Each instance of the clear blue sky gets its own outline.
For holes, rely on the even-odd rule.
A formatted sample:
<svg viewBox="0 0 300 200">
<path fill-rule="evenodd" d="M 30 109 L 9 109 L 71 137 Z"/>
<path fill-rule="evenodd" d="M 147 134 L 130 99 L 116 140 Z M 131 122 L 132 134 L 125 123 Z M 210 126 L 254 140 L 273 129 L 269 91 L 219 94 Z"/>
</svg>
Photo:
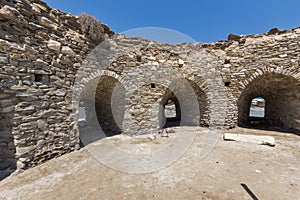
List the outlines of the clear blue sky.
<svg viewBox="0 0 300 200">
<path fill-rule="evenodd" d="M 175 30 L 185 34 L 199 42 L 211 42 L 226 39 L 228 34 L 233 33 L 238 35 L 243 34 L 263 33 L 275 27 L 282 29 L 288 29 L 300 26 L 300 0 L 187 0 L 183 1 L 155 0 L 148 1 L 138 0 L 118 0 L 120 1 L 112 0 L 44 0 L 48 5 L 54 8 L 77 15 L 79 15 L 84 12 L 93 15 L 102 22 L 108 25 L 114 31 L 118 33 L 134 28 L 147 27 L 160 27 Z"/>
</svg>

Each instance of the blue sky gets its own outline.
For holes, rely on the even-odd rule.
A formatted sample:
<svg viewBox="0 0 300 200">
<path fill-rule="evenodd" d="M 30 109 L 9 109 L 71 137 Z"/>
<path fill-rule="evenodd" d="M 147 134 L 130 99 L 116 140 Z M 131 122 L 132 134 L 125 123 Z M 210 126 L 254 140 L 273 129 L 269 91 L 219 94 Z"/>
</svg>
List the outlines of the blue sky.
<svg viewBox="0 0 300 200">
<path fill-rule="evenodd" d="M 136 0 L 125 1 L 107 0 L 103 1 L 99 0 L 44 0 L 48 5 L 54 8 L 77 15 L 79 15 L 84 12 L 93 15 L 102 22 L 108 25 L 114 31 L 118 33 L 136 28 L 147 27 L 160 27 L 174 30 L 183 33 L 199 42 L 212 42 L 226 39 L 228 34 L 246 34 L 263 33 L 275 27 L 282 29 L 288 29 L 300 26 L 300 0 L 187 0 L 183 1 L 155 0 L 148 1 Z"/>
</svg>

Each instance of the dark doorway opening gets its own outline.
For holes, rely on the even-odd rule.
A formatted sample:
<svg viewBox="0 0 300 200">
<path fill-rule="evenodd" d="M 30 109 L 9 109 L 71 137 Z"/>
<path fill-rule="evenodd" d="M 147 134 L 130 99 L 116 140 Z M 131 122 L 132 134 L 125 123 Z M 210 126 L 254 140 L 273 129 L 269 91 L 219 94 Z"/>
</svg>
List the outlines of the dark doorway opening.
<svg viewBox="0 0 300 200">
<path fill-rule="evenodd" d="M 160 115 L 161 117 L 161 128 L 165 128 L 177 126 L 208 126 L 209 120 L 208 102 L 206 94 L 195 82 L 189 80 L 182 78 L 184 79 L 178 79 L 170 84 L 166 90 L 163 97 L 161 103 L 160 101 L 161 107 Z"/>
<path fill-rule="evenodd" d="M 178 126 L 180 125 L 181 117 L 180 105 L 177 98 L 176 98 L 173 93 L 172 97 L 167 100 L 164 104 L 164 117 L 166 120 L 165 125 L 162 127 L 164 128 Z"/>
<path fill-rule="evenodd" d="M 300 89 L 300 82 L 296 79 L 294 77 L 281 74 L 269 73 L 260 76 L 252 80 L 242 92 L 238 101 L 238 125 L 242 127 L 262 129 L 265 130 L 270 130 L 299 133 L 300 128 L 300 103 L 299 99 Z"/>
<path fill-rule="evenodd" d="M 15 97 L 10 94 L 5 94 L 3 92 L 0 96 L 0 181 L 10 175 L 13 171 L 15 171 L 17 167 L 16 162 L 17 164 L 17 159 L 15 153 L 16 153 L 16 149 L 14 141 L 14 137 L 12 132 L 13 122 L 14 111 L 14 107 L 16 103 Z"/>
<path fill-rule="evenodd" d="M 83 147 L 89 144 L 100 140 L 106 137 L 113 136 L 121 133 L 122 129 L 122 125 L 124 116 L 125 106 L 125 89 L 123 85 L 115 78 L 110 76 L 105 75 L 103 76 L 94 78 L 86 83 L 85 84 L 80 91 L 79 97 L 76 106 L 78 106 L 76 111 L 77 113 L 77 123 L 80 135 L 80 146 Z"/>
<path fill-rule="evenodd" d="M 122 133 L 122 125 L 124 114 L 125 104 L 124 106 L 125 98 L 125 88 L 116 78 L 108 76 L 102 76 L 99 80 L 96 90 L 95 97 L 95 106 L 96 114 L 97 118 L 102 130 L 106 136 L 113 136 Z"/>
</svg>

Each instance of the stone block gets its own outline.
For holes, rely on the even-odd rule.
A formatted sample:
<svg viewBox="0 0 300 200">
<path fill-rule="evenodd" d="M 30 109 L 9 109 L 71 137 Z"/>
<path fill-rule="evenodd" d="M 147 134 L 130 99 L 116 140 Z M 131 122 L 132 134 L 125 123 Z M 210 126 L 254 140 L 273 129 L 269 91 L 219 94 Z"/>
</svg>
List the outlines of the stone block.
<svg viewBox="0 0 300 200">
<path fill-rule="evenodd" d="M 63 46 L 61 50 L 62 53 L 65 54 L 69 55 L 74 56 L 76 55 L 74 51 L 73 52 L 73 48 L 72 50 L 71 48 L 67 46 Z"/>
<path fill-rule="evenodd" d="M 275 146 L 275 141 L 274 137 L 268 136 L 249 135 L 238 134 L 234 134 L 226 133 L 223 135 L 223 139 L 226 141 L 238 141 L 248 143 L 258 144 L 262 145 Z"/>
<path fill-rule="evenodd" d="M 10 20 L 14 22 L 18 22 L 18 18 L 20 15 L 17 9 L 9 6 L 8 5 L 4 5 L 0 10 L 0 17 L 4 18 L 5 19 Z"/>
<path fill-rule="evenodd" d="M 60 52 L 61 48 L 61 43 L 51 39 L 49 40 L 47 45 L 49 49 L 59 52 Z"/>
<path fill-rule="evenodd" d="M 49 19 L 45 17 L 39 17 L 38 20 L 39 18 L 39 23 L 43 26 L 47 28 L 53 29 L 57 29 L 57 24 L 56 24 L 52 21 Z"/>
</svg>

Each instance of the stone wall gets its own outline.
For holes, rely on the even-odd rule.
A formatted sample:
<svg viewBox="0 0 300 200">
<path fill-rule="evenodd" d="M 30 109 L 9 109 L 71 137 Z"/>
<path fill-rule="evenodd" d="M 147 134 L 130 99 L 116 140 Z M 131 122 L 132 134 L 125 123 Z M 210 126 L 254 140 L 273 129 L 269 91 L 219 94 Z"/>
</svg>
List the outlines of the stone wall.
<svg viewBox="0 0 300 200">
<path fill-rule="evenodd" d="M 77 132 L 72 131 L 71 104 L 71 88 L 74 83 L 76 71 L 87 54 L 95 45 L 81 33 L 81 26 L 78 21 L 78 17 L 73 16 L 51 8 L 39 0 L 9 0 L 0 2 L 0 63 L 1 85 L 0 103 L 1 107 L 0 154 L 0 169 L 16 167 L 15 160 L 18 168 L 26 168 L 62 154 L 79 148 Z"/>
<path fill-rule="evenodd" d="M 282 31 L 274 29 L 267 33 L 262 35 L 252 35 L 240 37 L 227 41 L 215 43 L 207 46 L 214 49 L 222 49 L 225 53 L 222 57 L 221 65 L 218 67 L 225 82 L 230 82 L 228 96 L 231 101 L 231 114 L 227 115 L 228 119 L 233 115 L 239 117 L 239 124 L 242 125 L 247 118 L 251 100 L 256 97 L 261 96 L 266 99 L 266 119 L 271 124 L 299 132 L 299 119 L 300 113 L 299 88 L 300 70 L 299 72 L 300 34 L 300 28 L 296 28 L 288 31 Z M 238 116 L 236 109 L 240 110 Z"/>
<path fill-rule="evenodd" d="M 164 106 L 169 99 L 174 101 L 180 117 L 179 121 L 181 125 L 202 126 L 213 128 L 233 128 L 239 125 L 243 126 L 249 124 L 249 111 L 251 100 L 261 95 L 266 101 L 266 120 L 269 125 L 277 126 L 296 132 L 300 130 L 300 75 L 299 68 L 300 46 L 300 28 L 284 31 L 273 29 L 268 33 L 259 35 L 239 36 L 230 35 L 227 41 L 221 41 L 210 44 L 186 44 L 174 45 L 158 43 L 138 38 L 127 38 L 122 35 L 113 35 L 105 25 L 103 38 L 108 38 L 98 45 L 94 43 L 82 33 L 79 18 L 48 7 L 45 3 L 37 0 L 13 0 L 0 2 L 0 17 L 1 24 L 0 35 L 0 118 L 0 169 L 11 168 L 25 169 L 55 157 L 79 148 L 79 144 L 84 145 L 107 136 L 120 133 L 131 135 L 137 135 L 157 132 L 165 126 Z M 86 116 L 81 120 L 80 115 Z"/>
<path fill-rule="evenodd" d="M 13 114 L 15 102 L 15 98 L 13 95 L 2 93 L 1 96 L 2 97 L 0 101 L 0 137 L 0 170 L 9 168 L 14 169 L 16 168 L 16 163 L 17 161 L 15 157 L 15 149 L 14 138 L 12 133 L 13 121 Z"/>
</svg>

